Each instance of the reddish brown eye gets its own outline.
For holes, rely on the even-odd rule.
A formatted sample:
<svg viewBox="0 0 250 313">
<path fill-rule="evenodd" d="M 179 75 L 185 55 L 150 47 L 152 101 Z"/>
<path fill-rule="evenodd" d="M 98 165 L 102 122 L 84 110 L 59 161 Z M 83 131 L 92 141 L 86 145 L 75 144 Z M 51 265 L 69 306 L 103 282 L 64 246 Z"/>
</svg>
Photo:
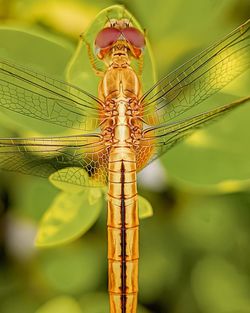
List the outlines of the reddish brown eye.
<svg viewBox="0 0 250 313">
<path fill-rule="evenodd" d="M 109 27 L 102 29 L 97 35 L 95 42 L 96 47 L 101 49 L 106 48 L 110 46 L 115 42 L 117 41 L 121 33 L 120 30 L 117 29 L 112 27 Z"/>
<path fill-rule="evenodd" d="M 137 29 L 133 27 L 127 27 L 129 28 L 124 28 L 122 31 L 122 33 L 126 39 L 128 41 L 135 47 L 140 48 L 144 48 L 145 44 L 145 39 L 143 34 Z"/>
</svg>

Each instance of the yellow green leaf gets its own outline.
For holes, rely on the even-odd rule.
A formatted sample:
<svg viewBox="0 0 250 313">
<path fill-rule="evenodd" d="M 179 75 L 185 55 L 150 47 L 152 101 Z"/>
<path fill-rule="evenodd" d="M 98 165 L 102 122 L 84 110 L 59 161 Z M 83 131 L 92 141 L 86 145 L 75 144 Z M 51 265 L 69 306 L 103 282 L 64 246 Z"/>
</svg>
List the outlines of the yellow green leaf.
<svg viewBox="0 0 250 313">
<path fill-rule="evenodd" d="M 65 296 L 62 296 L 54 298 L 53 299 L 47 302 L 38 309 L 35 313 L 53 313 L 57 312 L 64 313 L 82 313 L 81 309 L 76 300 L 71 297 Z"/>
<path fill-rule="evenodd" d="M 149 201 L 143 197 L 142 196 L 138 196 L 139 213 L 139 216 L 141 219 L 149 217 L 153 215 L 153 209 Z"/>
<path fill-rule="evenodd" d="M 42 219 L 35 242 L 36 246 L 43 247 L 54 246 L 71 241 L 79 237 L 89 230 L 89 229 L 95 222 L 99 216 L 102 205 L 102 194 L 99 189 L 95 189 L 95 197 L 93 197 L 91 189 L 87 189 L 81 193 L 69 193 L 63 192 L 59 193 L 48 210 L 47 210 Z"/>
<path fill-rule="evenodd" d="M 83 168 L 75 167 L 69 167 L 60 170 L 50 175 L 49 179 L 52 184 L 59 189 L 66 192 L 82 192 L 84 191 L 86 186 L 88 186 L 89 182 L 89 177 L 87 173 Z"/>
</svg>

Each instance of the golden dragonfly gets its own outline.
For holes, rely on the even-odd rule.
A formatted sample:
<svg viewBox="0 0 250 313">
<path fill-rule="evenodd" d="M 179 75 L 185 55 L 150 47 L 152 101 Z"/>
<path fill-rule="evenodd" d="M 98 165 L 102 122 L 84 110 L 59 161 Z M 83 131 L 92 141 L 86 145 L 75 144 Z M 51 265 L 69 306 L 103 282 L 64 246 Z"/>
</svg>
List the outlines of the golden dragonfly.
<svg viewBox="0 0 250 313">
<path fill-rule="evenodd" d="M 0 138 L 0 169 L 47 177 L 58 171 L 60 181 L 91 187 L 108 186 L 108 215 L 107 219 L 109 292 L 111 313 L 135 313 L 137 309 L 138 283 L 139 232 L 138 202 L 136 176 L 139 171 L 194 131 L 248 101 L 250 96 L 229 104 L 217 107 L 196 115 L 181 118 L 182 114 L 201 103 L 248 69 L 250 64 L 249 51 L 249 20 L 169 74 L 162 78 L 147 90 L 143 90 L 142 74 L 144 69 L 144 57 L 147 46 L 147 38 L 132 16 L 124 9 L 119 17 L 112 7 L 105 11 L 106 21 L 96 33 L 94 42 L 89 42 L 82 36 L 91 65 L 96 75 L 100 76 L 97 96 L 67 82 L 60 81 L 5 60 L 0 60 L 0 103 L 2 108 L 36 119 L 78 131 L 78 135 L 26 138 Z M 79 177 L 79 169 L 86 171 L 89 179 Z M 104 64 L 104 69 L 100 71 L 96 65 L 96 59 Z"/>
</svg>

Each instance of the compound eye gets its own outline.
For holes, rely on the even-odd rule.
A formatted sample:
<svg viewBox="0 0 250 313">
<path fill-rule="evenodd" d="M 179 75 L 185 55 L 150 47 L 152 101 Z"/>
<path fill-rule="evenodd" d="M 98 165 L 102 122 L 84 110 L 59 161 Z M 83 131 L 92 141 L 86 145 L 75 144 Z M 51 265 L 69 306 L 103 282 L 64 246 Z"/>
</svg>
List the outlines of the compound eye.
<svg viewBox="0 0 250 313">
<path fill-rule="evenodd" d="M 121 31 L 115 28 L 111 27 L 107 27 L 107 28 L 102 29 L 97 35 L 95 42 L 95 46 L 100 49 L 104 49 L 107 48 L 116 42 L 121 34 Z"/>
<path fill-rule="evenodd" d="M 122 31 L 123 36 L 127 39 L 126 40 L 130 42 L 134 47 L 142 49 L 145 47 L 145 38 L 143 34 L 137 29 L 133 27 L 126 27 L 128 28 L 124 28 Z"/>
</svg>

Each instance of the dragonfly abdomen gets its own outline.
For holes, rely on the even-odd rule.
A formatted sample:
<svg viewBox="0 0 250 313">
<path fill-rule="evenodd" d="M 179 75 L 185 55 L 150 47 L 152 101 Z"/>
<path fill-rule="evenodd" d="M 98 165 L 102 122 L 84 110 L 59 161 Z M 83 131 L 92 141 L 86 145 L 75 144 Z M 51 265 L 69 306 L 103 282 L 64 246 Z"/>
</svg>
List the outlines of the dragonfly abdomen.
<svg viewBox="0 0 250 313">
<path fill-rule="evenodd" d="M 111 312 L 122 313 L 136 313 L 138 286 L 138 261 L 139 255 L 138 251 L 139 231 L 139 224 L 136 179 L 136 163 L 134 150 L 128 146 L 122 145 L 113 147 L 110 153 L 109 164 L 109 182 L 108 205 L 108 219 L 107 223 L 108 231 L 108 241 L 109 285 Z"/>
</svg>

